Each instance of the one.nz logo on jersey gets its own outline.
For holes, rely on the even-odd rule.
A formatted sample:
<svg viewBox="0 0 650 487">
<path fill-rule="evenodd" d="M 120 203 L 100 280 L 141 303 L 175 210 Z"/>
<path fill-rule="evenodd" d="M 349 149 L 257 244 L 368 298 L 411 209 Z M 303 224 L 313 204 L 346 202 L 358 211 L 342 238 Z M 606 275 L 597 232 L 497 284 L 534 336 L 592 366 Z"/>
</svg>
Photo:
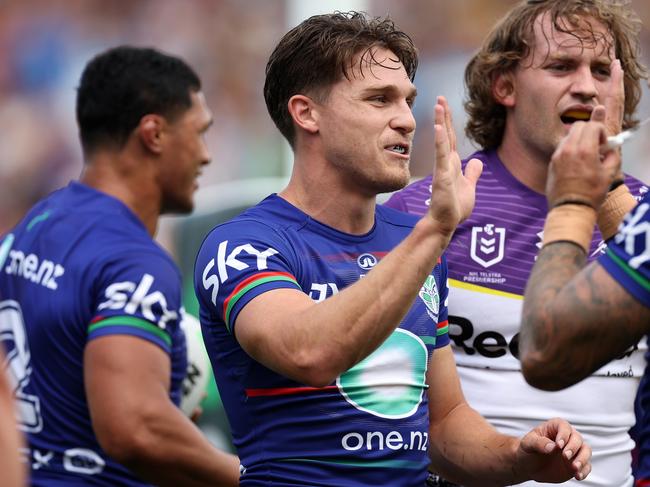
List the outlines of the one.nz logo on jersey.
<svg viewBox="0 0 650 487">
<path fill-rule="evenodd" d="M 428 354 L 426 346 L 419 337 L 407 330 L 397 328 L 377 350 L 337 378 L 337 387 L 348 403 L 358 409 L 379 417 L 393 420 L 413 416 L 422 402 L 424 392 L 427 388 L 425 380 Z"/>
</svg>

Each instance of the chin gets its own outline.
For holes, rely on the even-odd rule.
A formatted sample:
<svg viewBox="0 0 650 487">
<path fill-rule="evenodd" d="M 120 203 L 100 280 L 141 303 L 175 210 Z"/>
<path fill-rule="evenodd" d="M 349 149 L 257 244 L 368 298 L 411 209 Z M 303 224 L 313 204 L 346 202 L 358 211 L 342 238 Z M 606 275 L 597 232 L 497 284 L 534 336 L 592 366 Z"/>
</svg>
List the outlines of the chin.
<svg viewBox="0 0 650 487">
<path fill-rule="evenodd" d="M 192 199 L 188 201 L 168 201 L 164 202 L 162 207 L 161 214 L 187 214 L 191 213 L 194 209 L 194 203 Z"/>
<path fill-rule="evenodd" d="M 390 179 L 391 180 L 377 181 L 375 184 L 375 194 L 390 193 L 402 189 L 409 183 L 410 179 L 409 173 L 403 177 Z"/>
<path fill-rule="evenodd" d="M 390 192 L 399 190 L 407 186 L 410 181 L 410 172 L 408 166 L 403 172 L 394 178 L 390 181 L 388 181 L 388 185 L 392 188 L 385 192 L 391 191 Z"/>
</svg>

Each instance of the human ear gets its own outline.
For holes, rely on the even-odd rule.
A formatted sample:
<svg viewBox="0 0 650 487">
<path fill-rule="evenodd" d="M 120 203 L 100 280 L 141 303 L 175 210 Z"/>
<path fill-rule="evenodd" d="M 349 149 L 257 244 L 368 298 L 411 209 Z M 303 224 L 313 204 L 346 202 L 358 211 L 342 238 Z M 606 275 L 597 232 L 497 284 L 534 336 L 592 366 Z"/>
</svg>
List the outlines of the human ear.
<svg viewBox="0 0 650 487">
<path fill-rule="evenodd" d="M 500 104 L 506 107 L 513 107 L 515 104 L 515 91 L 511 73 L 500 73 L 495 78 L 492 84 L 492 94 L 495 100 Z"/>
<path fill-rule="evenodd" d="M 303 95 L 293 95 L 288 102 L 288 110 L 295 124 L 300 128 L 311 134 L 316 134 L 319 129 L 318 123 L 319 117 L 318 109 L 315 103 L 310 97 Z"/>
<path fill-rule="evenodd" d="M 160 154 L 162 151 L 163 139 L 163 131 L 165 120 L 160 115 L 152 114 L 148 114 L 143 116 L 136 129 L 138 137 L 141 142 L 147 149 L 156 154 Z"/>
</svg>

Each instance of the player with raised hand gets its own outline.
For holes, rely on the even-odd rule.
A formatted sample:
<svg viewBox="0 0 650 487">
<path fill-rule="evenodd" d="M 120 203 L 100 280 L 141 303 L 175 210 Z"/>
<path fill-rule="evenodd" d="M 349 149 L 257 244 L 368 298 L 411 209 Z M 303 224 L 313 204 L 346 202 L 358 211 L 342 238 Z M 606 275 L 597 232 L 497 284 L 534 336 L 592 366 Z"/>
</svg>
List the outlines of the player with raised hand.
<svg viewBox="0 0 650 487">
<path fill-rule="evenodd" d="M 352 12 L 312 16 L 286 34 L 275 48 L 266 67 L 265 98 L 271 116 L 294 150 L 294 167 L 286 188 L 209 232 L 196 259 L 195 282 L 204 337 L 243 467 L 241 486 L 274 485 L 364 486 L 375 485 L 423 486 L 430 462 L 455 481 L 478 486 L 505 485 L 531 478 L 559 482 L 572 477 L 582 478 L 590 472 L 590 448 L 566 421 L 553 418 L 519 438 L 499 434 L 467 405 L 460 388 L 447 331 L 447 268 L 443 253 L 458 223 L 469 215 L 482 165 L 474 160 L 462 173 L 447 105 L 441 98 L 435 107 L 436 139 L 434 205 L 420 218 L 376 205 L 376 195 L 403 187 L 409 180 L 409 162 L 415 123 L 412 111 L 417 54 L 410 38 L 389 20 Z"/>
</svg>

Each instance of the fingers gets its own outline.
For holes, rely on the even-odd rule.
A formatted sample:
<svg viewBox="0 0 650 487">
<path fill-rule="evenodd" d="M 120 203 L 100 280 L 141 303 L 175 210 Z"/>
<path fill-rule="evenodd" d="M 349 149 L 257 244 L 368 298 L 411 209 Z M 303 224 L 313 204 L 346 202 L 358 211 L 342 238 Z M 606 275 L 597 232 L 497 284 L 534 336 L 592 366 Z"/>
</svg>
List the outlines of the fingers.
<svg viewBox="0 0 650 487">
<path fill-rule="evenodd" d="M 591 154 L 595 158 L 600 150 L 600 146 L 606 143 L 607 139 L 607 133 L 605 127 L 602 123 L 594 122 L 575 122 L 572 126 L 567 136 L 559 144 L 556 152 L 581 152 L 587 154 Z M 598 118 L 603 115 L 597 115 Z"/>
<path fill-rule="evenodd" d="M 472 185 L 475 188 L 478 180 L 483 170 L 483 164 L 481 160 L 474 158 L 467 162 L 464 173 L 465 177 Z"/>
<path fill-rule="evenodd" d="M 439 103 L 435 105 L 434 116 L 435 123 L 434 127 L 435 131 L 436 171 L 445 170 L 448 168 L 448 157 L 451 151 L 451 147 L 449 139 L 449 132 L 447 128 L 447 116 L 445 106 Z"/>
<path fill-rule="evenodd" d="M 607 130 L 609 135 L 614 135 L 620 132 L 622 128 L 625 98 L 624 85 L 624 73 L 619 59 L 615 59 L 611 64 L 610 69 L 610 88 L 603 100 L 606 112 L 606 122 Z"/>
<path fill-rule="evenodd" d="M 577 432 L 567 421 L 559 418 L 553 418 L 541 424 L 522 439 L 522 448 L 529 452 L 534 452 L 548 454 L 557 450 L 565 451 L 568 448 L 573 448 L 572 453 L 577 452 L 582 440 L 581 436 Z M 575 432 L 576 436 L 572 437 Z M 576 444 L 576 437 L 578 441 Z"/>
<path fill-rule="evenodd" d="M 569 470 L 577 480 L 582 480 L 591 472 L 591 458 L 592 452 L 590 446 L 585 443 L 580 433 L 566 421 L 558 418 L 554 418 L 538 426 L 538 435 L 528 435 L 525 439 L 527 444 L 522 446 L 529 452 L 537 452 L 545 455 L 554 454 L 561 455 L 563 461 Z"/>
<path fill-rule="evenodd" d="M 563 428 L 563 430 L 569 429 L 569 435 L 561 440 L 556 440 L 556 443 L 563 442 L 564 446 L 561 451 L 562 456 L 565 461 L 569 463 L 576 479 L 581 480 L 587 476 L 591 470 L 591 456 L 592 452 L 590 446 L 585 443 L 580 433 L 567 423 Z"/>
<path fill-rule="evenodd" d="M 457 147 L 457 140 L 455 132 L 453 128 L 452 112 L 446 99 L 444 96 L 438 96 L 437 99 L 437 103 L 443 107 L 445 115 L 445 121 L 448 138 L 450 146 L 450 151 L 456 151 Z"/>
<path fill-rule="evenodd" d="M 606 110 L 605 106 L 601 105 L 597 105 L 594 109 L 591 114 L 591 116 L 590 121 L 604 123 L 606 119 Z"/>
<path fill-rule="evenodd" d="M 582 480 L 587 477 L 590 472 L 592 467 L 591 462 L 591 457 L 592 453 L 591 448 L 586 444 L 584 442 L 577 452 L 571 460 L 571 466 L 574 472 L 574 477 L 578 480 Z"/>
</svg>

